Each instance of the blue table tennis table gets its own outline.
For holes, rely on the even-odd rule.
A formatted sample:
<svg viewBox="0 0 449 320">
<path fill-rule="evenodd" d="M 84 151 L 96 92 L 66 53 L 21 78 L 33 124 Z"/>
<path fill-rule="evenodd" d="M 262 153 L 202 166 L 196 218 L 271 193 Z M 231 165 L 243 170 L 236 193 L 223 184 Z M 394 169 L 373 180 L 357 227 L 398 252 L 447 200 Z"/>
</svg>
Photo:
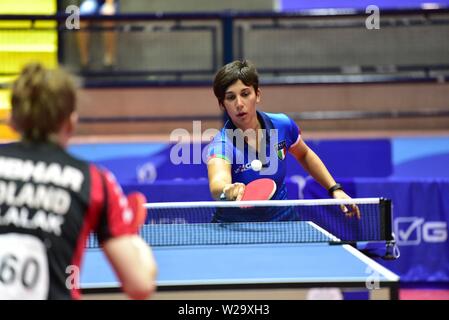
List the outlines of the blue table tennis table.
<svg viewBox="0 0 449 320">
<path fill-rule="evenodd" d="M 153 298 L 160 299 L 265 299 L 304 299 L 308 288 L 340 288 L 344 290 L 366 290 L 372 299 L 398 299 L 399 277 L 349 244 L 336 245 L 318 241 L 307 243 L 297 243 L 291 236 L 292 225 L 302 231 L 306 229 L 319 235 L 324 239 L 334 237 L 313 223 L 299 221 L 284 223 L 258 223 L 246 224 L 213 224 L 145 225 L 142 235 L 150 244 L 161 240 L 161 234 L 168 240 L 178 237 L 179 245 L 153 245 L 153 250 L 159 271 L 157 282 L 158 290 Z M 100 248 L 88 248 L 81 271 L 81 288 L 85 298 L 94 297 L 107 298 L 120 294 L 120 285 Z M 204 232 L 222 236 L 209 239 L 208 243 L 204 244 Z M 256 235 L 254 242 L 240 243 L 242 239 L 248 240 L 247 233 Z M 227 234 L 232 234 L 225 244 L 221 243 Z M 282 232 L 288 227 L 289 232 Z M 214 243 L 213 239 L 221 239 Z"/>
</svg>

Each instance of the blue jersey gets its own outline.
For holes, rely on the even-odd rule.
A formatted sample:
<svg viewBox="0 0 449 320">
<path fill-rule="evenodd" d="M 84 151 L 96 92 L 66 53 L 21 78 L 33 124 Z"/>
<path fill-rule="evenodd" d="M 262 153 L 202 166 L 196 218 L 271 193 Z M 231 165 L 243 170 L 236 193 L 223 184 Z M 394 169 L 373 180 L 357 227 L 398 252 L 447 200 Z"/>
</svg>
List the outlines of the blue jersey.
<svg viewBox="0 0 449 320">
<path fill-rule="evenodd" d="M 221 131 L 215 136 L 208 149 L 208 159 L 216 157 L 223 158 L 231 164 L 232 183 L 238 182 L 247 184 L 254 180 L 262 178 L 269 178 L 275 181 L 277 188 L 272 200 L 282 200 L 287 199 L 287 192 L 285 184 L 286 168 L 286 154 L 290 147 L 298 142 L 300 138 L 300 130 L 296 124 L 291 118 L 284 114 L 276 114 L 257 111 L 257 115 L 262 128 L 263 138 L 258 152 L 246 143 L 244 139 L 239 139 L 239 135 L 233 123 L 229 119 L 225 124 Z M 250 210 L 241 211 L 231 218 L 231 214 L 218 212 L 214 221 L 269 221 L 290 220 L 294 219 L 291 210 L 281 210 L 272 208 L 272 210 L 264 210 L 256 215 Z M 263 166 L 261 171 L 254 171 L 251 167 L 251 162 L 255 159 L 261 160 Z"/>
</svg>

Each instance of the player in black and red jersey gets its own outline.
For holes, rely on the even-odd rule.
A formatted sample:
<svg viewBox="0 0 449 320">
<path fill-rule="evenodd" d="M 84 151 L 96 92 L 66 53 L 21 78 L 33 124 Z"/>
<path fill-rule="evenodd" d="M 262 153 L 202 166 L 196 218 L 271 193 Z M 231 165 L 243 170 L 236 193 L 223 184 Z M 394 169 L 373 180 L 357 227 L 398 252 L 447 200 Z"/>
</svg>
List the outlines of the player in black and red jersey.
<svg viewBox="0 0 449 320">
<path fill-rule="evenodd" d="M 103 249 L 121 282 L 124 291 L 132 298 L 147 298 L 154 292 L 157 268 L 150 248 L 138 234 L 138 229 L 144 221 L 146 212 L 141 204 L 145 201 L 143 195 L 136 193 L 126 197 L 110 172 L 78 159 L 67 153 L 65 149 L 77 123 L 76 102 L 76 89 L 70 75 L 61 70 L 48 70 L 39 64 L 28 64 L 12 86 L 12 109 L 11 124 L 21 135 L 21 141 L 0 146 L 0 299 L 80 299 L 79 283 L 73 277 L 81 264 L 88 234 L 93 231 L 97 233 Z"/>
</svg>

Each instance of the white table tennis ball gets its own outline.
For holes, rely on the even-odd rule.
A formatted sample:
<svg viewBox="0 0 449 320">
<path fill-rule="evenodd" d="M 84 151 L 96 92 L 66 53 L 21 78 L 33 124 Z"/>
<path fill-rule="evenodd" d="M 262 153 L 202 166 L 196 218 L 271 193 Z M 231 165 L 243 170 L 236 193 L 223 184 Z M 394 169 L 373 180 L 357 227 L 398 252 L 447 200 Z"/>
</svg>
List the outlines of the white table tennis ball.
<svg viewBox="0 0 449 320">
<path fill-rule="evenodd" d="M 260 171 L 262 168 L 262 162 L 259 160 L 256 159 L 251 162 L 251 168 L 255 171 Z"/>
</svg>

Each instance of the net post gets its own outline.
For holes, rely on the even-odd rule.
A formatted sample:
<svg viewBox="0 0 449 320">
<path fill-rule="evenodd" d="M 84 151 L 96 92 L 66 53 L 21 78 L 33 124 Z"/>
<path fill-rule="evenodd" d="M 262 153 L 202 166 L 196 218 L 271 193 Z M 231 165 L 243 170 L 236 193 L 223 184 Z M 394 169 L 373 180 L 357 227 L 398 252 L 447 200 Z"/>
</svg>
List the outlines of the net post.
<svg viewBox="0 0 449 320">
<path fill-rule="evenodd" d="M 400 254 L 399 249 L 396 244 L 395 238 L 392 229 L 392 203 L 391 199 L 380 198 L 381 223 L 383 228 L 384 235 L 386 242 L 386 253 L 382 258 L 385 260 L 394 260 L 399 258 Z"/>
<path fill-rule="evenodd" d="M 380 214 L 381 232 L 385 240 L 390 241 L 394 240 L 392 234 L 392 203 L 391 199 L 384 198 L 380 198 L 379 205 L 380 203 Z"/>
</svg>

